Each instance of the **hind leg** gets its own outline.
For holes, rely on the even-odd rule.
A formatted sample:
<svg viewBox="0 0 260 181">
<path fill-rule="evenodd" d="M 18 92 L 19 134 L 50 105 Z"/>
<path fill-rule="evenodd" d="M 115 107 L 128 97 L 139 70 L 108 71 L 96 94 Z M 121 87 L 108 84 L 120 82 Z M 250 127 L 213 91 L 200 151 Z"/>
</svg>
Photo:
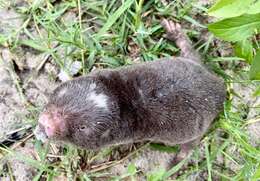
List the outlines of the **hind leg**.
<svg viewBox="0 0 260 181">
<path fill-rule="evenodd" d="M 177 164 L 184 159 L 190 155 L 195 147 L 200 143 L 201 137 L 198 138 L 194 140 L 180 145 L 180 149 L 179 153 L 177 153 L 173 159 L 170 164 L 170 168 L 171 167 Z"/>
<path fill-rule="evenodd" d="M 198 53 L 194 51 L 190 41 L 187 36 L 183 31 L 180 24 L 176 23 L 172 22 L 174 21 L 169 21 L 165 19 L 161 22 L 162 25 L 166 31 L 167 35 L 167 38 L 172 41 L 175 41 L 177 45 L 181 50 L 181 56 L 184 57 L 194 60 L 197 62 L 200 62 L 200 57 Z"/>
<path fill-rule="evenodd" d="M 169 170 L 179 163 L 180 162 L 191 154 L 193 149 L 199 144 L 201 136 L 197 139 L 180 145 L 180 149 L 179 153 L 177 153 L 175 157 L 170 162 L 167 169 Z M 182 173 L 187 169 L 187 166 L 182 166 L 182 168 L 176 172 L 176 173 L 171 176 L 171 179 L 175 180 Z"/>
</svg>

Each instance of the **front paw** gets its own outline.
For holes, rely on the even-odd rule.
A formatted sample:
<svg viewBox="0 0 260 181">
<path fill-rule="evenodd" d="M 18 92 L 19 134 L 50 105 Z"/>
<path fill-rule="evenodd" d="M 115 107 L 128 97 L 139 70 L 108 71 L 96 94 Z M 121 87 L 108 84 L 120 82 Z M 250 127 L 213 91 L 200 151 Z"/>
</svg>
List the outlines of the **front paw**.
<svg viewBox="0 0 260 181">
<path fill-rule="evenodd" d="M 180 24 L 169 20 L 163 19 L 163 22 L 162 20 L 161 24 L 164 28 L 166 30 L 167 38 L 171 40 L 176 40 L 182 33 L 182 29 Z"/>
</svg>

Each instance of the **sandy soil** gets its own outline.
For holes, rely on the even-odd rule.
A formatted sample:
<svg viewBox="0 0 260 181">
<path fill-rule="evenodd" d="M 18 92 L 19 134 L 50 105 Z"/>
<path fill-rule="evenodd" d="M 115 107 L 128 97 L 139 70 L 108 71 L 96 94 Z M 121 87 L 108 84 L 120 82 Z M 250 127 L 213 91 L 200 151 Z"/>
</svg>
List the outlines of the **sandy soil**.
<svg viewBox="0 0 260 181">
<path fill-rule="evenodd" d="M 5 47 L 0 47 L 0 54 L 2 61 L 0 61 L 0 144 L 10 138 L 20 140 L 25 138 L 32 133 L 31 126 L 36 123 L 30 122 L 30 117 L 38 115 L 28 109 L 33 107 L 40 110 L 47 101 L 48 94 L 63 80 L 67 79 L 49 57 L 27 48 L 18 48 L 12 51 Z M 151 172 L 156 169 L 163 168 L 167 165 L 170 159 L 174 155 L 155 151 L 147 148 L 136 155 L 126 160 L 110 169 L 111 173 L 118 175 L 126 173 L 127 165 L 131 162 L 135 164 L 138 169 L 145 173 Z M 236 105 L 244 104 L 248 105 L 248 120 L 260 114 L 260 108 L 256 109 L 255 107 L 260 105 L 260 98 L 253 97 L 252 95 L 255 88 L 248 85 L 234 84 L 233 90 L 242 97 L 233 99 Z M 0 32 L 9 33 L 11 29 L 21 27 L 23 22 L 19 15 L 12 9 L 0 9 L 0 23 Z M 12 160 L 9 164 L 13 171 L 15 178 L 22 181 L 31 180 L 36 173 L 35 169 L 17 160 Z M 18 152 L 28 155 L 32 155 L 32 158 L 38 159 L 34 157 L 34 149 L 33 142 L 34 138 L 32 135 L 25 144 L 18 145 L 15 149 Z M 260 121 L 248 125 L 248 131 L 250 134 L 252 143 L 259 146 L 260 134 Z M 76 14 L 66 14 L 65 18 L 74 19 Z M 230 51 L 226 52 L 224 48 L 220 55 L 230 54 Z M 22 5 L 23 1 L 16 1 L 17 5 Z M 12 135 L 15 131 L 20 130 L 17 135 Z M 189 179 L 195 180 L 201 176 L 197 176 Z M 3 179 L 9 180 L 5 175 Z M 207 1 L 200 1 L 203 3 L 207 3 Z M 77 69 L 77 65 L 75 65 L 74 69 Z"/>
</svg>

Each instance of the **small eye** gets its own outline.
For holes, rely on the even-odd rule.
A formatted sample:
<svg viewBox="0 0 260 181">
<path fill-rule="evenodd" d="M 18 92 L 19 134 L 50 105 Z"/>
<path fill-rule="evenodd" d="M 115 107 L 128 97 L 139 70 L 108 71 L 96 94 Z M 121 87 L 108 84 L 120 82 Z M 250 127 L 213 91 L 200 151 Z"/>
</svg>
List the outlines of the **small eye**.
<svg viewBox="0 0 260 181">
<path fill-rule="evenodd" d="M 79 130 L 83 131 L 84 129 L 85 131 L 86 127 L 87 126 L 83 125 L 79 127 Z"/>
</svg>

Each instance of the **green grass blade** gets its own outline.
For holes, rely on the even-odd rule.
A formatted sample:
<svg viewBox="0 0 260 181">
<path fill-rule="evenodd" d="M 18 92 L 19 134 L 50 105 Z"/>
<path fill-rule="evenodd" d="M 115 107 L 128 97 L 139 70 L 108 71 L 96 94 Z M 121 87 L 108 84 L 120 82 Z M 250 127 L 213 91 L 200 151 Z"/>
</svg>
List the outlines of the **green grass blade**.
<svg viewBox="0 0 260 181">
<path fill-rule="evenodd" d="M 110 30 L 109 29 L 117 20 L 132 4 L 135 1 L 133 0 L 128 0 L 123 4 L 122 4 L 120 8 L 117 9 L 115 13 L 110 16 L 107 21 L 104 25 L 99 31 L 96 35 L 96 39 L 100 39 L 106 31 Z"/>
</svg>

